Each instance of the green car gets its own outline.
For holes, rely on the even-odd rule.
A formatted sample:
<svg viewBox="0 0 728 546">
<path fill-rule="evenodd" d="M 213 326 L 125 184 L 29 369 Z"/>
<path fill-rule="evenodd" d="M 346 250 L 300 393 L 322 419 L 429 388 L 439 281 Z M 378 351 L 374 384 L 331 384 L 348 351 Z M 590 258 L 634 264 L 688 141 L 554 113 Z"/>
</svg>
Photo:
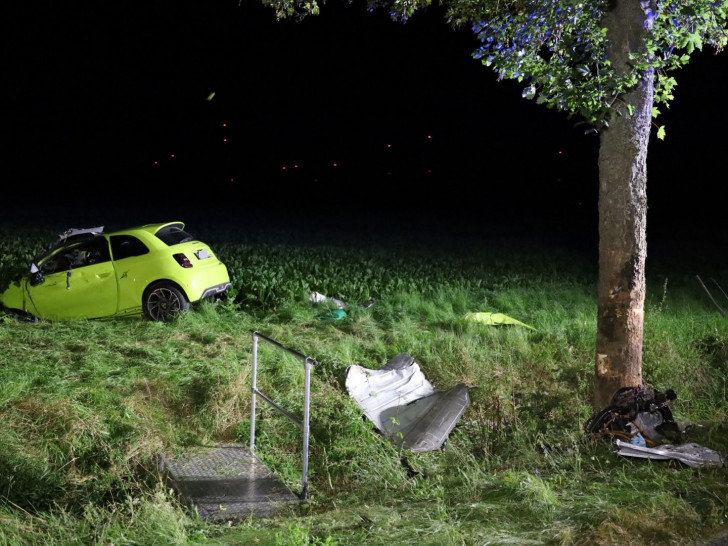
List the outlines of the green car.
<svg viewBox="0 0 728 546">
<path fill-rule="evenodd" d="M 53 320 L 85 319 L 142 314 L 149 320 L 169 322 L 195 302 L 222 294 L 231 287 L 227 268 L 213 253 L 209 247 L 184 231 L 184 224 L 179 222 L 146 225 L 108 233 L 103 233 L 103 227 L 69 231 L 59 236 L 58 243 L 32 264 L 29 274 L 12 284 L 0 297 L 2 307 L 38 318 Z"/>
</svg>

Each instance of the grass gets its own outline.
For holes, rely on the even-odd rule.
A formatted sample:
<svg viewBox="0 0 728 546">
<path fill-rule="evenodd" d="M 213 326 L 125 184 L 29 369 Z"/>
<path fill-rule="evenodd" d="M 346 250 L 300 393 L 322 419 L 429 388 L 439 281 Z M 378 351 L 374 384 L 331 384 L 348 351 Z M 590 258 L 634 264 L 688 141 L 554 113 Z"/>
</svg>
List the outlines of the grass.
<svg viewBox="0 0 728 546">
<path fill-rule="evenodd" d="M 676 463 L 619 458 L 608 443 L 591 443 L 581 429 L 590 414 L 596 310 L 593 258 L 559 248 L 500 239 L 424 245 L 415 240 L 339 246 L 332 241 L 246 238 L 220 232 L 201 234 L 229 266 L 235 289 L 230 299 L 217 305 L 203 304 L 170 325 L 135 319 L 31 324 L 5 314 L 0 319 L 0 545 L 141 544 L 697 544 L 724 532 L 728 515 L 728 470 L 693 470 Z M 213 526 L 194 517 L 179 502 L 157 471 L 157 456 L 195 446 L 248 441 L 250 413 L 251 328 L 318 360 L 313 376 L 309 501 L 276 518 Z M 692 281 L 688 261 L 657 260 L 648 273 L 644 360 L 644 379 L 659 388 L 673 388 L 679 396 L 671 405 L 678 421 L 694 424 L 687 439 L 728 454 L 726 375 L 728 368 L 728 322 L 710 307 Z M 357 363 L 375 369 L 400 352 L 411 354 L 437 389 L 468 383 L 472 402 L 442 451 L 416 454 L 402 452 L 378 434 L 347 395 L 344 384 L 347 365 Z M 295 492 L 300 488 L 300 431 L 259 403 L 258 452 Z M 290 410 L 300 412 L 302 372 L 294 359 L 282 358 L 261 345 L 259 387 Z M 0 283 L 9 281 L 48 234 L 0 228 Z M 372 308 L 350 307 L 343 321 L 323 321 L 318 318 L 329 307 L 307 301 L 312 290 L 355 304 L 374 298 Z M 500 311 L 537 328 L 533 331 L 517 326 L 495 327 L 463 322 L 467 311 Z M 400 463 L 403 456 L 420 475 L 410 478 Z"/>
</svg>

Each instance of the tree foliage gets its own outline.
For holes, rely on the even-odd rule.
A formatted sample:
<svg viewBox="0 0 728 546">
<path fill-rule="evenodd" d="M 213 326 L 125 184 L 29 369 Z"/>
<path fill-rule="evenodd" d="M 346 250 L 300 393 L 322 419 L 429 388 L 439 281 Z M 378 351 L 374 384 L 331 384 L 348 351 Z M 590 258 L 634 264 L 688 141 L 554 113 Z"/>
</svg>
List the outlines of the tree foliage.
<svg viewBox="0 0 728 546">
<path fill-rule="evenodd" d="M 596 129 L 606 124 L 621 96 L 636 85 L 642 73 L 651 69 L 655 75 L 655 102 L 668 104 L 676 83 L 672 71 L 686 64 L 695 50 L 700 50 L 705 42 L 720 51 L 728 40 L 726 30 L 727 1 L 693 0 L 641 2 L 649 27 L 648 39 L 640 50 L 631 53 L 631 70 L 621 70 L 613 65 L 607 53 L 607 29 L 602 25 L 609 0 L 557 1 L 537 1 L 510 2 L 507 7 L 501 2 L 489 3 L 472 26 L 482 44 L 475 54 L 485 65 L 493 66 L 500 78 L 516 79 L 526 83 L 522 96 L 569 113 L 577 113 Z M 450 7 L 450 18 L 457 23 L 464 23 L 478 15 L 470 2 L 459 0 Z"/>
<path fill-rule="evenodd" d="M 605 127 L 620 104 L 620 97 L 635 86 L 645 71 L 653 71 L 655 75 L 655 103 L 669 106 L 676 83 L 672 72 L 688 63 L 692 53 L 708 45 L 720 52 L 728 42 L 728 0 L 639 0 L 649 27 L 648 38 L 639 50 L 632 52 L 630 68 L 626 70 L 614 66 L 608 55 L 607 30 L 603 23 L 611 0 L 443 0 L 449 22 L 456 27 L 470 26 L 482 44 L 473 54 L 497 73 L 499 79 L 513 79 L 524 84 L 523 97 L 582 118 L 593 131 Z M 369 9 L 386 8 L 395 21 L 405 22 L 418 10 L 429 6 L 430 0 L 368 0 Z M 297 17 L 319 13 L 318 0 L 263 0 L 274 9 L 278 18 Z M 653 116 L 660 114 L 657 105 L 653 110 Z M 657 136 L 665 135 L 662 127 Z"/>
</svg>

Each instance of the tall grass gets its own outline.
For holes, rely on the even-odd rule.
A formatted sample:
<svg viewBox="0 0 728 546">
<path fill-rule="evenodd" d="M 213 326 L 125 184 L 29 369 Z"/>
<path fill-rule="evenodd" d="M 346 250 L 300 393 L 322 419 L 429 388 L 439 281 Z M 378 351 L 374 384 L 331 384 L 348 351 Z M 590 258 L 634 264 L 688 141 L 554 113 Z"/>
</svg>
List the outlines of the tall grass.
<svg viewBox="0 0 728 546">
<path fill-rule="evenodd" d="M 45 544 L 696 544 L 724 531 L 728 515 L 727 470 L 692 470 L 674 463 L 619 458 L 608 443 L 592 443 L 583 435 L 583 422 L 590 416 L 596 314 L 594 265 L 586 257 L 555 247 L 546 248 L 500 239 L 488 243 L 466 239 L 455 245 L 381 244 L 348 245 L 237 238 L 213 232 L 203 235 L 229 267 L 235 288 L 226 302 L 200 305 L 171 325 L 137 319 L 28 323 L 7 314 L 0 317 L 0 545 Z M 158 456 L 195 446 L 248 441 L 250 417 L 251 329 L 258 330 L 320 362 L 313 374 L 310 499 L 276 518 L 213 526 L 199 520 L 180 503 L 157 471 Z M 686 438 L 726 453 L 728 325 L 690 282 L 690 274 L 667 265 L 649 271 L 650 295 L 646 308 L 644 372 L 646 382 L 678 392 L 672 409 L 680 422 L 691 425 Z M 347 366 L 357 363 L 375 369 L 400 352 L 411 354 L 437 389 L 467 383 L 472 402 L 441 451 L 415 454 L 400 450 L 379 434 L 347 395 L 344 385 Z M 263 404 L 259 405 L 257 446 L 261 455 L 295 492 L 300 486 L 300 431 Z M 259 388 L 296 413 L 301 411 L 301 365 L 261 346 Z M 42 248 L 40 232 L 22 234 L 0 230 L 0 270 L 0 283 L 24 269 L 33 249 Z M 467 311 L 501 311 L 536 328 L 484 326 L 462 320 Z M 307 301 L 311 290 L 342 299 L 349 304 L 345 320 L 328 322 L 319 318 L 330 306 Z M 412 478 L 402 464 L 403 457 L 417 474 Z M 374 298 L 372 308 L 357 304 Z"/>
</svg>

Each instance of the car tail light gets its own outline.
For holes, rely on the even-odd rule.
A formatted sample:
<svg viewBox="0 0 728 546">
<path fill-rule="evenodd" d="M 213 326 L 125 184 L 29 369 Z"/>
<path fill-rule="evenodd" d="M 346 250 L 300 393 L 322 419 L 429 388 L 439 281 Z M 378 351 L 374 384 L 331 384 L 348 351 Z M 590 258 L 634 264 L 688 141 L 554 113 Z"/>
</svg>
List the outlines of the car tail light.
<svg viewBox="0 0 728 546">
<path fill-rule="evenodd" d="M 184 268 L 189 268 L 193 267 L 192 263 L 189 260 L 183 253 L 178 253 L 173 255 L 173 256 L 178 263 L 178 264 Z"/>
</svg>

